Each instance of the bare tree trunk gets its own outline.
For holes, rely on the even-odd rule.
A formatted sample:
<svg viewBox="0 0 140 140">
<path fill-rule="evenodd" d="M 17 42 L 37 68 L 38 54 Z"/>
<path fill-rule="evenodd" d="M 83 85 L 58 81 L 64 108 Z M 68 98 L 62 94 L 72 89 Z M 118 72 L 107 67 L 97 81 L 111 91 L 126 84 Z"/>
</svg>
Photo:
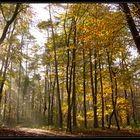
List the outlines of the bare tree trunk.
<svg viewBox="0 0 140 140">
<path fill-rule="evenodd" d="M 5 123 L 6 116 L 6 112 L 7 102 L 7 93 L 5 89 L 5 94 L 4 103 L 3 116 L 3 123 Z"/>
<path fill-rule="evenodd" d="M 132 114 L 135 125 L 137 125 L 137 122 L 135 112 L 135 104 L 134 95 L 131 85 L 130 86 L 131 97 L 132 105 Z"/>
<path fill-rule="evenodd" d="M 93 84 L 92 50 L 91 49 L 89 50 L 89 58 L 90 58 L 90 80 L 91 80 L 92 99 L 93 98 L 93 109 L 95 104 L 94 104 L 94 97 L 95 95 L 94 94 L 96 94 L 94 93 L 94 85 Z M 94 127 L 96 127 L 93 125 Z M 95 116 L 94 117 L 95 117 Z M 94 118 L 95 119 L 95 118 Z M 94 121 L 95 121 L 95 120 Z M 94 123 L 95 124 L 95 123 Z"/>
<path fill-rule="evenodd" d="M 110 60 L 109 52 L 107 51 L 108 65 L 109 65 L 108 69 L 109 67 L 110 81 L 112 93 L 111 96 L 112 102 L 113 110 L 111 114 L 109 119 L 109 123 L 108 127 L 110 128 L 112 118 L 113 114 L 114 114 L 116 122 L 118 129 L 119 131 L 120 129 L 119 122 L 117 117 L 116 110 L 116 100 L 117 102 L 116 98 L 117 98 L 116 96 L 114 101 L 114 91 L 113 80 L 112 71 L 111 64 L 112 60 Z M 115 84 L 116 86 L 116 81 Z"/>
<path fill-rule="evenodd" d="M 54 56 L 55 62 L 54 60 L 55 64 L 55 72 L 56 76 L 57 90 L 57 94 L 58 108 L 58 125 L 61 129 L 63 127 L 62 112 L 61 106 L 60 95 L 59 83 L 58 70 L 58 64 L 56 56 L 57 55 L 56 52 L 56 48 L 55 39 L 53 26 L 51 14 L 51 8 L 49 3 L 49 12 L 51 24 L 52 35 L 53 41 Z"/>
<path fill-rule="evenodd" d="M 8 113 L 8 122 L 10 125 L 11 112 L 11 101 L 12 87 L 12 75 L 11 77 L 12 69 L 13 69 L 12 66 L 12 62 L 11 62 L 10 75 L 10 82 L 9 89 L 9 93 L 8 102 L 9 100 L 8 106 L 8 110 L 9 108 Z"/>
<path fill-rule="evenodd" d="M 127 107 L 126 110 L 126 115 L 127 125 L 130 125 L 130 118 L 129 113 Z M 128 99 L 127 95 L 127 91 L 125 90 L 124 89 L 125 99 L 126 101 Z"/>
<path fill-rule="evenodd" d="M 46 78 L 47 74 L 47 67 L 46 65 L 46 69 L 45 80 L 45 85 L 44 98 L 44 109 L 43 114 L 45 118 L 45 114 L 47 109 L 47 104 L 46 100 L 47 96 L 46 93 L 47 95 L 47 76 Z"/>
<path fill-rule="evenodd" d="M 50 124 L 53 125 L 54 124 L 53 119 L 54 118 L 53 113 L 54 100 L 54 96 L 55 88 L 56 80 L 55 79 L 57 78 L 55 78 L 52 86 L 52 90 L 51 103 L 50 116 Z"/>
<path fill-rule="evenodd" d="M 100 80 L 101 92 L 102 106 L 102 128 L 104 129 L 105 128 L 104 125 L 104 99 L 103 92 L 103 88 L 102 75 L 102 71 L 101 62 L 100 61 L 101 61 L 99 57 L 99 63 L 100 75 Z"/>
<path fill-rule="evenodd" d="M 97 111 L 97 52 L 95 51 L 97 51 L 95 47 L 94 53 L 94 57 L 95 61 L 94 66 L 94 73 L 95 71 L 94 77 L 95 85 L 94 98 L 94 128 L 98 128 L 99 127 L 98 124 Z"/>
<path fill-rule="evenodd" d="M 83 105 L 84 103 L 84 125 L 86 129 L 87 127 L 87 117 L 86 112 L 87 114 L 86 105 L 86 80 L 85 67 L 86 66 L 85 59 L 85 51 L 83 48 L 83 88 L 84 100 Z"/>
<path fill-rule="evenodd" d="M 114 98 L 115 105 L 116 107 L 118 94 L 117 81 L 116 76 L 116 72 L 113 72 L 114 79 L 115 85 L 115 100 Z M 120 130 L 120 126 L 119 121 L 117 115 L 117 108 L 116 111 L 114 113 L 117 126 L 118 130 Z"/>
<path fill-rule="evenodd" d="M 7 32 L 10 26 L 15 20 L 17 16 L 20 11 L 19 8 L 20 10 L 20 4 L 18 4 L 20 3 L 16 4 L 15 10 L 10 20 L 6 21 L 6 24 L 3 30 L 2 34 L 0 38 L 0 45 L 1 45 L 6 37 Z"/>
<path fill-rule="evenodd" d="M 130 118 L 129 113 L 127 107 L 126 108 L 126 115 L 127 125 L 130 125 Z M 127 71 L 127 68 L 125 68 L 124 63 L 124 53 L 123 52 L 121 53 L 122 57 L 122 62 L 121 63 L 123 71 Z M 126 88 L 125 90 L 126 86 L 125 81 L 123 83 L 124 88 L 124 92 L 125 100 L 127 101 L 128 100 L 127 93 Z"/>
<path fill-rule="evenodd" d="M 135 23 L 133 19 L 129 8 L 127 3 L 120 3 L 120 6 L 125 14 L 128 25 L 133 37 L 134 41 L 139 52 L 140 54 L 140 39 L 139 32 L 137 30 Z"/>
<path fill-rule="evenodd" d="M 51 74 L 49 78 L 50 80 L 50 84 L 48 81 L 48 125 L 50 124 L 51 114 L 50 116 L 51 112 L 50 114 L 51 108 L 51 99 L 50 95 L 51 91 Z"/>
<path fill-rule="evenodd" d="M 72 20 L 74 20 L 73 24 L 74 22 L 74 32 L 73 41 L 75 49 L 74 47 L 72 54 L 73 58 L 72 56 L 72 60 L 73 66 L 72 64 L 73 68 L 72 66 L 73 70 L 73 89 L 72 98 L 73 112 L 73 127 L 74 129 L 77 128 L 77 124 L 76 113 L 76 92 L 75 85 L 75 81 L 76 71 L 75 73 L 76 65 L 76 45 L 77 47 L 76 42 L 76 23 L 75 19 Z"/>
<path fill-rule="evenodd" d="M 70 36 L 72 32 L 72 24 L 74 23 L 71 23 L 70 30 L 69 29 L 69 34 L 67 34 L 65 23 L 66 24 L 67 11 L 65 15 L 64 26 L 65 38 L 65 42 L 67 49 L 67 53 L 66 51 L 67 55 L 67 59 L 66 70 L 66 88 L 68 96 L 67 103 L 68 107 L 67 120 L 67 131 L 71 132 L 72 131 L 71 120 L 71 88 L 72 74 L 72 67 L 71 65 L 70 73 L 69 75 L 70 60 L 70 51 L 69 46 Z M 68 5 L 67 3 L 67 7 L 68 9 Z M 73 66 L 73 63 L 72 64 Z"/>
</svg>

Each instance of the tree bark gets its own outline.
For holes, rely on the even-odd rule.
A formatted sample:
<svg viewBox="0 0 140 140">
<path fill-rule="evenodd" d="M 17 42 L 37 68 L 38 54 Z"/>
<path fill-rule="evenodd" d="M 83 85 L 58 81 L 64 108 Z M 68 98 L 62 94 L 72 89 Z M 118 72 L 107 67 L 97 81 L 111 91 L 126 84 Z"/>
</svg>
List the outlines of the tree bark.
<svg viewBox="0 0 140 140">
<path fill-rule="evenodd" d="M 135 23 L 133 19 L 129 8 L 127 3 L 120 3 L 120 6 L 125 14 L 128 25 L 132 35 L 137 48 L 140 54 L 140 39 L 139 32 L 137 30 Z"/>
<path fill-rule="evenodd" d="M 76 111 L 76 92 L 75 85 L 76 85 L 75 81 L 76 71 L 75 73 L 76 65 L 76 23 L 75 18 L 73 24 L 74 22 L 74 30 L 73 43 L 75 48 L 73 50 L 72 56 L 73 54 L 72 60 L 73 66 L 72 64 L 73 68 L 72 66 L 73 70 L 73 91 L 72 98 L 73 112 L 73 128 L 75 129 L 77 126 Z"/>
<path fill-rule="evenodd" d="M 102 76 L 102 72 L 101 61 L 100 63 L 101 59 L 100 61 L 101 58 L 99 58 L 99 64 L 100 76 L 100 80 L 101 92 L 102 106 L 102 129 L 106 128 L 104 126 L 104 100 L 103 91 L 103 87 Z"/>
<path fill-rule="evenodd" d="M 134 95 L 131 85 L 130 86 L 131 97 L 132 105 L 132 114 L 135 126 L 136 124 L 137 126 L 137 122 L 135 112 L 135 104 Z"/>
<path fill-rule="evenodd" d="M 126 108 L 126 115 L 127 125 L 130 125 L 130 119 L 129 116 L 130 118 L 129 113 L 127 107 Z M 127 97 L 127 92 L 128 91 L 124 90 L 125 98 L 126 102 L 128 98 Z"/>
<path fill-rule="evenodd" d="M 87 127 L 87 117 L 86 112 L 87 114 L 86 105 L 86 80 L 85 67 L 86 66 L 85 59 L 85 51 L 83 48 L 83 88 L 84 100 L 83 105 L 84 103 L 84 125 L 86 129 Z"/>
<path fill-rule="evenodd" d="M 98 128 L 98 120 L 97 116 L 98 118 L 97 113 L 97 52 L 95 51 L 97 51 L 95 47 L 94 54 L 94 61 L 95 59 L 94 64 L 94 72 L 95 72 L 94 76 L 95 86 L 94 99 L 94 128 Z"/>
<path fill-rule="evenodd" d="M 95 95 L 94 91 L 93 78 L 93 73 L 92 60 L 92 51 L 93 50 L 89 49 L 89 53 L 90 63 L 90 74 L 91 88 L 92 92 L 93 104 L 93 111 L 94 109 L 94 104 L 95 106 L 94 102 L 94 97 L 95 97 L 94 93 Z M 95 117 L 94 115 L 94 120 L 95 121 Z M 94 123 L 93 126 L 96 127 L 94 126 L 95 122 L 94 121 Z"/>
</svg>

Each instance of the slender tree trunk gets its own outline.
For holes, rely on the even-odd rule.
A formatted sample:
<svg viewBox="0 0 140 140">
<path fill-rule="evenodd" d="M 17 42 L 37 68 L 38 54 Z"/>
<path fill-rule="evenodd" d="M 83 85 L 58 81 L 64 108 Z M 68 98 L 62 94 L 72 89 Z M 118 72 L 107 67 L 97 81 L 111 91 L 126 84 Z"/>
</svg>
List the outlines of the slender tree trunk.
<svg viewBox="0 0 140 140">
<path fill-rule="evenodd" d="M 101 62 L 100 61 L 101 61 L 99 57 L 99 63 L 100 75 L 100 80 L 101 92 L 102 106 L 102 129 L 106 128 L 104 126 L 104 99 L 103 92 L 103 88 L 102 75 L 102 71 Z"/>
<path fill-rule="evenodd" d="M 134 95 L 131 85 L 130 88 L 131 95 L 132 107 L 132 114 L 135 125 L 137 125 L 137 122 L 135 112 L 135 104 Z"/>
<path fill-rule="evenodd" d="M 84 125 L 86 129 L 87 127 L 87 117 L 86 112 L 87 114 L 86 105 L 86 80 L 85 67 L 86 66 L 85 59 L 85 51 L 83 48 L 83 90 L 84 96 L 84 100 L 83 105 L 84 103 Z"/>
<path fill-rule="evenodd" d="M 118 92 L 118 90 L 117 86 L 118 88 L 117 84 L 116 73 L 116 71 L 113 76 L 114 76 L 115 86 L 115 97 L 114 101 L 115 99 L 114 103 L 115 101 L 115 107 L 117 103 L 117 99 L 118 95 L 117 96 Z M 114 111 L 114 113 L 116 122 L 118 130 L 120 130 L 119 119 L 118 121 L 117 112 L 117 108 L 115 113 Z"/>
<path fill-rule="evenodd" d="M 130 120 L 129 117 L 130 119 L 129 113 L 127 107 L 126 108 L 126 115 L 127 125 L 130 125 Z M 128 98 L 127 97 L 127 92 L 128 91 L 124 90 L 125 98 L 126 102 Z"/>
<path fill-rule="evenodd" d="M 69 32 L 69 33 L 68 35 L 66 29 L 65 25 L 66 23 L 67 11 L 65 15 L 64 26 L 65 38 L 65 42 L 67 49 L 67 53 L 66 51 L 67 55 L 67 59 L 66 70 L 66 88 L 68 96 L 67 101 L 68 108 L 67 119 L 67 131 L 71 132 L 72 131 L 71 120 L 71 83 L 72 79 L 71 81 L 72 77 L 72 65 L 70 71 L 69 69 L 70 65 L 70 53 L 69 44 L 70 36 L 72 32 L 72 22 L 71 24 Z M 70 72 L 70 73 L 69 75 L 69 70 Z M 68 7 L 68 4 L 67 5 Z M 73 66 L 73 63 L 72 64 Z"/>
<path fill-rule="evenodd" d="M 57 56 L 56 52 L 56 48 L 55 39 L 53 26 L 51 14 L 51 8 L 49 3 L 49 12 L 51 24 L 52 35 L 53 41 L 53 47 L 54 53 L 55 67 L 56 80 L 57 84 L 57 94 L 58 108 L 58 125 L 61 129 L 63 127 L 62 112 L 61 106 L 60 95 L 59 83 L 58 70 L 58 64 L 56 56 Z"/>
<path fill-rule="evenodd" d="M 22 65 L 22 61 L 20 58 L 19 62 L 19 66 L 18 77 L 18 86 L 17 99 L 17 124 L 19 121 L 19 96 L 21 93 L 21 71 Z M 22 50 L 23 44 L 24 34 L 22 34 L 21 41 L 21 45 L 20 49 L 22 49 L 20 51 L 22 56 Z"/>
<path fill-rule="evenodd" d="M 75 60 L 76 62 L 75 57 L 76 53 L 76 49 L 74 49 L 73 52 L 73 63 L 72 61 L 73 65 L 73 90 L 72 99 L 73 113 L 73 128 L 75 129 L 77 126 L 76 113 L 76 96 L 75 83 Z"/>
<path fill-rule="evenodd" d="M 50 124 L 51 114 L 50 116 L 51 112 L 50 114 L 51 108 L 51 99 L 50 95 L 51 91 L 51 75 L 49 76 L 50 82 L 49 84 L 48 82 L 48 124 Z"/>
<path fill-rule="evenodd" d="M 113 79 L 111 65 L 111 61 L 113 60 L 110 60 L 109 52 L 107 51 L 108 65 L 109 65 L 108 69 L 109 68 L 110 79 L 111 89 L 112 91 L 111 96 L 112 102 L 113 110 L 110 116 L 109 121 L 109 126 L 108 127 L 110 128 L 112 118 L 113 114 L 114 114 L 116 122 L 118 129 L 119 131 L 120 129 L 119 122 L 117 117 L 116 110 L 116 98 L 114 101 L 114 92 Z"/>
<path fill-rule="evenodd" d="M 104 100 L 105 111 L 106 109 L 108 112 L 108 108 L 107 103 L 108 101 L 106 97 Z M 107 113 L 105 116 L 106 123 L 109 124 L 109 115 Z"/>
<path fill-rule="evenodd" d="M 93 78 L 93 73 L 92 60 L 92 50 L 90 48 L 89 52 L 90 64 L 90 73 L 91 87 L 92 92 L 93 104 L 93 110 L 94 108 L 95 103 L 94 105 L 94 98 L 95 96 L 94 93 L 95 95 L 94 91 Z M 94 117 L 94 125 L 93 125 L 95 128 L 95 115 Z M 95 114 L 95 112 L 93 113 Z"/>
<path fill-rule="evenodd" d="M 127 125 L 130 125 L 130 118 L 127 106 L 126 109 L 126 115 Z M 121 61 L 123 71 L 127 71 L 127 68 L 125 68 L 124 63 L 124 58 L 123 60 L 124 56 L 124 53 L 123 52 L 121 53 L 122 57 L 122 63 Z M 126 88 L 125 90 L 126 86 L 126 84 L 127 83 L 123 82 L 124 90 L 125 101 L 129 100 L 128 99 L 127 94 Z"/>
<path fill-rule="evenodd" d="M 95 86 L 94 99 L 94 128 L 98 128 L 98 124 L 97 111 L 97 52 L 95 51 L 97 51 L 95 47 L 94 55 L 95 61 L 94 65 L 95 77 L 94 75 Z"/>
<path fill-rule="evenodd" d="M 5 89 L 5 94 L 4 103 L 3 116 L 3 123 L 5 123 L 6 117 L 6 113 L 7 101 L 7 93 Z"/>
<path fill-rule="evenodd" d="M 8 122 L 10 125 L 11 113 L 11 101 L 12 87 L 12 75 L 11 77 L 12 69 L 13 69 L 12 66 L 12 62 L 11 62 L 10 75 L 10 82 L 9 89 L 9 93 L 8 102 L 9 100 L 8 106 L 8 110 L 9 108 L 8 113 Z"/>
<path fill-rule="evenodd" d="M 19 68 L 18 81 L 18 86 L 17 99 L 17 106 L 16 111 L 17 109 L 17 124 L 19 121 L 19 96 L 21 92 L 21 62 L 20 60 Z"/>
<path fill-rule="evenodd" d="M 68 88 L 68 109 L 67 122 L 67 131 L 71 132 L 72 131 L 71 120 L 71 115 L 72 103 L 70 102 L 71 100 L 71 96 L 70 98 L 71 93 L 71 89 L 72 79 L 72 72 L 73 68 L 72 70 L 73 66 L 73 62 L 70 70 L 70 77 L 68 85 L 69 85 Z M 68 70 L 69 70 L 69 69 L 68 68 Z"/>
<path fill-rule="evenodd" d="M 55 86 L 56 82 L 56 78 L 55 78 L 52 86 L 52 90 L 51 103 L 50 116 L 50 124 L 53 125 L 54 124 L 53 119 L 54 118 L 53 113 L 54 99 Z"/>
<path fill-rule="evenodd" d="M 72 98 L 73 112 L 73 127 L 74 129 L 77 128 L 77 124 L 76 113 L 76 91 L 75 86 L 76 85 L 75 82 L 76 71 L 75 73 L 76 65 L 76 45 L 77 47 L 76 42 L 76 23 L 75 18 L 73 24 L 74 22 L 74 32 L 73 41 L 75 49 L 74 47 L 73 51 L 72 55 L 73 55 L 72 59 L 73 67 L 72 66 L 73 70 L 73 91 Z"/>
<path fill-rule="evenodd" d="M 41 87 L 40 80 L 38 80 L 38 82 L 39 88 L 38 86 L 39 90 L 39 112 L 41 115 L 42 111 L 42 96 Z"/>
<path fill-rule="evenodd" d="M 47 96 L 46 93 L 47 95 L 47 76 L 46 78 L 47 74 L 47 67 L 46 65 L 46 69 L 45 80 L 45 85 L 44 98 L 44 109 L 43 114 L 45 118 L 45 114 L 47 109 L 47 104 L 46 100 Z"/>
<path fill-rule="evenodd" d="M 45 86 L 44 99 L 44 107 L 43 114 L 45 119 L 45 115 L 47 108 L 47 100 L 46 102 L 47 98 L 47 81 L 48 71 L 48 67 L 46 63 L 45 72 Z M 49 50 L 46 49 L 46 45 L 45 48 L 45 55 L 48 55 L 46 54 L 50 55 L 50 54 Z M 49 29 L 47 29 L 47 33 L 48 41 L 49 43 Z M 51 81 L 51 78 L 50 78 L 50 82 Z M 51 65 L 50 68 L 51 70 Z M 51 73 L 50 76 L 51 77 Z M 50 83 L 51 86 L 51 82 Z"/>
<path fill-rule="evenodd" d="M 70 93 L 71 86 L 69 90 L 69 49 L 67 49 L 67 60 L 66 73 L 66 88 L 68 96 L 67 102 L 68 104 L 68 108 L 67 121 L 67 131 L 70 131 L 71 133 L 71 110 L 70 103 L 71 105 L 70 100 L 70 95 L 71 91 Z M 70 86 L 71 84 L 71 79 L 70 81 Z"/>
</svg>

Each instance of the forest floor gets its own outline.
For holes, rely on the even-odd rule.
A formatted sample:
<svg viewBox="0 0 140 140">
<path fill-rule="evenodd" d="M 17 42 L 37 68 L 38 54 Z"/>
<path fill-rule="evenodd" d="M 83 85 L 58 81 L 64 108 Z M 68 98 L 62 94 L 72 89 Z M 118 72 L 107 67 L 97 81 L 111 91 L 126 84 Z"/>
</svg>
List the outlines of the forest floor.
<svg viewBox="0 0 140 140">
<path fill-rule="evenodd" d="M 43 137 L 47 138 L 51 137 L 60 138 L 64 137 L 69 138 L 86 138 L 103 137 L 140 137 L 140 129 L 123 129 L 119 131 L 115 129 L 108 129 L 104 130 L 100 129 L 95 129 L 87 131 L 75 131 L 71 133 L 70 132 L 54 130 L 46 130 L 35 128 L 17 127 L 13 128 L 0 128 L 0 138 L 3 137 L 40 137 L 38 138 Z"/>
</svg>

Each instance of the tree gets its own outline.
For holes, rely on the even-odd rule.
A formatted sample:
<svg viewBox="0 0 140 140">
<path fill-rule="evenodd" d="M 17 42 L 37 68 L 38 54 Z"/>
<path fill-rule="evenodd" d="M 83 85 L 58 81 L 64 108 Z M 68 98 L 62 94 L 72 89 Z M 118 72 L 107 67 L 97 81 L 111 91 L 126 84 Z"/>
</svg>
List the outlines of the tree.
<svg viewBox="0 0 140 140">
<path fill-rule="evenodd" d="M 21 10 L 22 5 L 19 3 L 15 5 L 17 6 L 13 7 L 15 8 L 13 14 L 12 14 L 10 19 L 6 19 L 5 12 L 3 8 L 3 6 L 4 5 L 0 4 L 0 9 L 2 13 L 4 19 L 6 23 L 3 29 L 2 36 L 1 34 L 0 41 L 0 46 L 2 44 L 6 36 L 8 30 L 10 26 L 14 21 Z"/>
<path fill-rule="evenodd" d="M 57 84 L 57 94 L 58 108 L 58 125 L 61 129 L 63 127 L 62 112 L 61 106 L 60 95 L 59 83 L 58 70 L 58 65 L 56 55 L 57 55 L 56 52 L 56 46 L 55 42 L 54 29 L 52 19 L 51 10 L 51 6 L 49 3 L 49 13 L 51 25 L 51 29 L 52 33 L 53 43 L 54 55 L 55 69 L 56 78 Z"/>
<path fill-rule="evenodd" d="M 129 8 L 127 3 L 120 3 L 120 6 L 125 14 L 127 23 L 128 23 L 129 28 L 132 34 L 134 41 L 139 52 L 140 52 L 140 39 L 139 32 L 138 32 L 134 21 L 132 15 L 131 17 L 131 12 Z"/>
</svg>

